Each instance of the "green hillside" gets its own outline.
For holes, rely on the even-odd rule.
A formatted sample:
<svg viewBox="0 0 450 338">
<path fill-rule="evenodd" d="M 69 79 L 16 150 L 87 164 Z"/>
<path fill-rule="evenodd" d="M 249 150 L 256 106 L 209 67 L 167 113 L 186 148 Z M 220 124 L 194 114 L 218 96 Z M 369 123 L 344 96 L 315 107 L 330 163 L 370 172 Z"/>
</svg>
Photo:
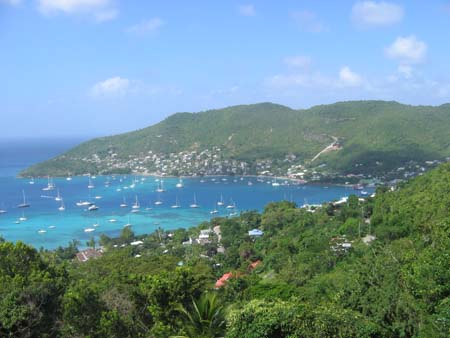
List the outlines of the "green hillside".
<svg viewBox="0 0 450 338">
<path fill-rule="evenodd" d="M 327 163 L 330 168 L 341 173 L 373 171 L 375 167 L 380 172 L 386 171 L 401 165 L 410 160 L 419 161 L 440 159 L 450 155 L 450 105 L 434 106 L 410 106 L 394 102 L 374 101 L 354 101 L 317 106 L 304 110 L 294 110 L 287 107 L 270 103 L 237 106 L 197 113 L 177 113 L 152 126 L 139 130 L 114 136 L 98 138 L 84 143 L 60 156 L 25 170 L 21 175 L 30 176 L 80 174 L 88 172 L 112 172 L 107 163 L 108 156 L 112 153 L 116 154 L 116 160 L 127 160 L 133 157 L 144 157 L 149 151 L 160 154 L 178 153 L 184 151 L 220 148 L 220 158 L 225 159 L 233 159 L 247 162 L 250 166 L 257 160 L 269 159 L 282 161 L 289 154 L 296 154 L 296 164 L 307 164 L 316 154 L 333 141 L 333 137 L 337 138 L 342 146 L 341 150 L 323 154 L 318 162 Z M 85 161 L 94 154 L 98 155 L 99 161 Z M 363 165 L 355 169 L 356 164 Z"/>
</svg>

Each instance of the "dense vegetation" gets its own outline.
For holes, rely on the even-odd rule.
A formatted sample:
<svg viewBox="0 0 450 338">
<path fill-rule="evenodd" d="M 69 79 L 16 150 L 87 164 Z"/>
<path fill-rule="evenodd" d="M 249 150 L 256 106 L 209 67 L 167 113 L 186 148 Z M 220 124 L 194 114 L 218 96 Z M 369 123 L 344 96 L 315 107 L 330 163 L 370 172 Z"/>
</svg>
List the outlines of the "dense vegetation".
<svg viewBox="0 0 450 338">
<path fill-rule="evenodd" d="M 403 105 L 395 102 L 373 101 L 353 101 L 313 107 L 305 110 L 294 110 L 287 107 L 270 103 L 237 106 L 198 113 L 178 113 L 151 127 L 115 136 L 98 138 L 85 143 L 56 158 L 34 166 L 23 172 L 23 176 L 30 176 L 81 174 L 98 170 L 95 164 L 90 164 L 86 169 L 86 163 L 73 159 L 87 157 L 97 153 L 101 158 L 112 150 L 124 159 L 146 153 L 150 150 L 157 153 L 169 153 L 196 149 L 201 150 L 215 146 L 220 147 L 224 158 L 244 160 L 250 163 L 258 159 L 282 159 L 289 154 L 295 154 L 300 163 L 306 163 L 323 148 L 332 142 L 332 137 L 337 137 L 344 148 L 340 151 L 324 155 L 320 160 L 339 173 L 360 172 L 381 173 L 401 165 L 411 160 L 420 161 L 441 159 L 450 155 L 450 104 L 435 107 Z"/>
<path fill-rule="evenodd" d="M 120 238 L 114 239 L 102 236 L 101 243 L 108 251 L 100 258 L 83 263 L 71 262 L 76 244 L 51 252 L 37 251 L 21 243 L 0 243 L 0 336 L 9 337 L 248 337 L 449 337 L 450 330 L 450 165 L 446 164 L 398 187 L 397 191 L 379 188 L 375 197 L 363 202 L 352 195 L 344 205 L 327 204 L 313 213 L 298 208 L 290 202 L 270 203 L 262 214 L 247 212 L 233 219 L 218 218 L 189 230 L 180 229 L 170 234 L 161 231 L 139 238 L 145 243 L 141 246 L 120 246 L 136 238 L 130 228 L 125 228 Z M 211 244 L 186 246 L 180 244 L 203 229 L 220 225 L 225 253 L 217 253 L 217 237 Z M 223 273 L 232 272 L 233 276 L 222 289 L 214 290 L 214 283 Z M 256 239 L 249 238 L 247 231 L 254 228 L 262 229 L 265 235 Z M 373 242 L 363 243 L 369 232 L 377 237 Z M 352 243 L 346 250 L 340 243 Z"/>
</svg>

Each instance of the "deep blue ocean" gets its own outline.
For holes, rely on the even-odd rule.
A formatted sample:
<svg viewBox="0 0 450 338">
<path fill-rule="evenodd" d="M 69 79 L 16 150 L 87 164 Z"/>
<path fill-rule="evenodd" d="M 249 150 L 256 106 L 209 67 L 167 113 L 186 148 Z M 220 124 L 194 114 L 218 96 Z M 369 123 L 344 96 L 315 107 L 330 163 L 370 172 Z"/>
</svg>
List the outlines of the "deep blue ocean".
<svg viewBox="0 0 450 338">
<path fill-rule="evenodd" d="M 342 186 L 298 185 L 279 180 L 280 186 L 273 186 L 270 179 L 258 179 L 254 177 L 227 177 L 183 178 L 183 188 L 177 188 L 178 178 L 163 178 L 163 192 L 156 191 L 161 184 L 159 178 L 126 175 L 110 176 L 98 176 L 90 180 L 93 187 L 89 188 L 89 176 L 73 177 L 70 182 L 64 178 L 53 178 L 54 190 L 43 190 L 48 184 L 48 179 L 16 179 L 16 173 L 34 163 L 53 157 L 76 144 L 76 140 L 37 140 L 33 142 L 25 141 L 18 142 L 0 141 L 0 209 L 7 211 L 0 215 L 0 236 L 10 241 L 22 241 L 38 248 L 42 247 L 50 249 L 66 245 L 73 239 L 80 240 L 82 247 L 91 236 L 98 238 L 102 232 L 110 236 L 117 236 L 126 224 L 130 224 L 136 234 L 151 233 L 159 227 L 166 229 L 195 226 L 202 222 L 216 216 L 225 216 L 247 210 L 262 210 L 266 204 L 272 201 L 291 200 L 300 205 L 306 203 L 315 204 L 338 199 L 358 192 Z M 95 211 L 89 211 L 86 206 L 76 206 L 80 200 L 93 202 L 99 209 Z M 23 200 L 23 192 L 30 207 L 21 209 L 17 207 Z M 137 197 L 140 207 L 138 212 L 131 212 Z M 199 208 L 191 208 L 195 198 Z M 62 201 L 55 200 L 59 190 Z M 224 205 L 218 207 L 217 202 L 223 199 Z M 171 208 L 178 201 L 179 208 Z M 65 211 L 58 210 L 64 203 Z M 211 210 L 217 210 L 218 214 L 211 214 Z M 126 207 L 121 207 L 125 200 Z M 236 208 L 226 208 L 232 205 Z"/>
</svg>

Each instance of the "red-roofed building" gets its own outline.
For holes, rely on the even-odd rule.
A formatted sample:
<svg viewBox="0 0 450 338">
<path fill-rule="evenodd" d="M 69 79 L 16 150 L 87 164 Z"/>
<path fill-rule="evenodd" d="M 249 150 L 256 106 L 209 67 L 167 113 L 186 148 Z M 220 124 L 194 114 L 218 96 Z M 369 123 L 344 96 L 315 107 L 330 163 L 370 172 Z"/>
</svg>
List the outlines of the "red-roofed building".
<svg viewBox="0 0 450 338">
<path fill-rule="evenodd" d="M 216 288 L 220 288 L 224 286 L 225 285 L 227 280 L 233 277 L 233 273 L 231 272 L 227 273 L 225 273 L 221 278 L 217 280 L 215 286 Z"/>
<path fill-rule="evenodd" d="M 251 272 L 253 270 L 262 263 L 260 260 L 258 260 L 256 261 L 251 263 L 248 268 Z"/>
</svg>

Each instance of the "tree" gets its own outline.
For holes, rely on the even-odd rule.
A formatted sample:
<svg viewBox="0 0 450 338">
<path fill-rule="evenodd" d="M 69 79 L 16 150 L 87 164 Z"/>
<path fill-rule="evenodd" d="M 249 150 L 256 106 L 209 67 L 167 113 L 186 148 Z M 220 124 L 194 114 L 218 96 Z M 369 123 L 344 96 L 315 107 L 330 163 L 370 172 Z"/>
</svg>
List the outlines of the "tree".
<svg viewBox="0 0 450 338">
<path fill-rule="evenodd" d="M 216 294 L 206 292 L 201 295 L 201 297 L 197 300 L 192 299 L 192 303 L 188 307 L 180 306 L 179 311 L 184 317 L 185 328 L 190 338 L 210 338 L 223 336 L 226 324 L 225 317 L 225 311 L 224 307 L 221 303 Z"/>
<path fill-rule="evenodd" d="M 92 236 L 89 241 L 86 242 L 86 244 L 87 246 L 93 248 L 91 249 L 95 249 L 96 243 L 95 238 Z"/>
</svg>

